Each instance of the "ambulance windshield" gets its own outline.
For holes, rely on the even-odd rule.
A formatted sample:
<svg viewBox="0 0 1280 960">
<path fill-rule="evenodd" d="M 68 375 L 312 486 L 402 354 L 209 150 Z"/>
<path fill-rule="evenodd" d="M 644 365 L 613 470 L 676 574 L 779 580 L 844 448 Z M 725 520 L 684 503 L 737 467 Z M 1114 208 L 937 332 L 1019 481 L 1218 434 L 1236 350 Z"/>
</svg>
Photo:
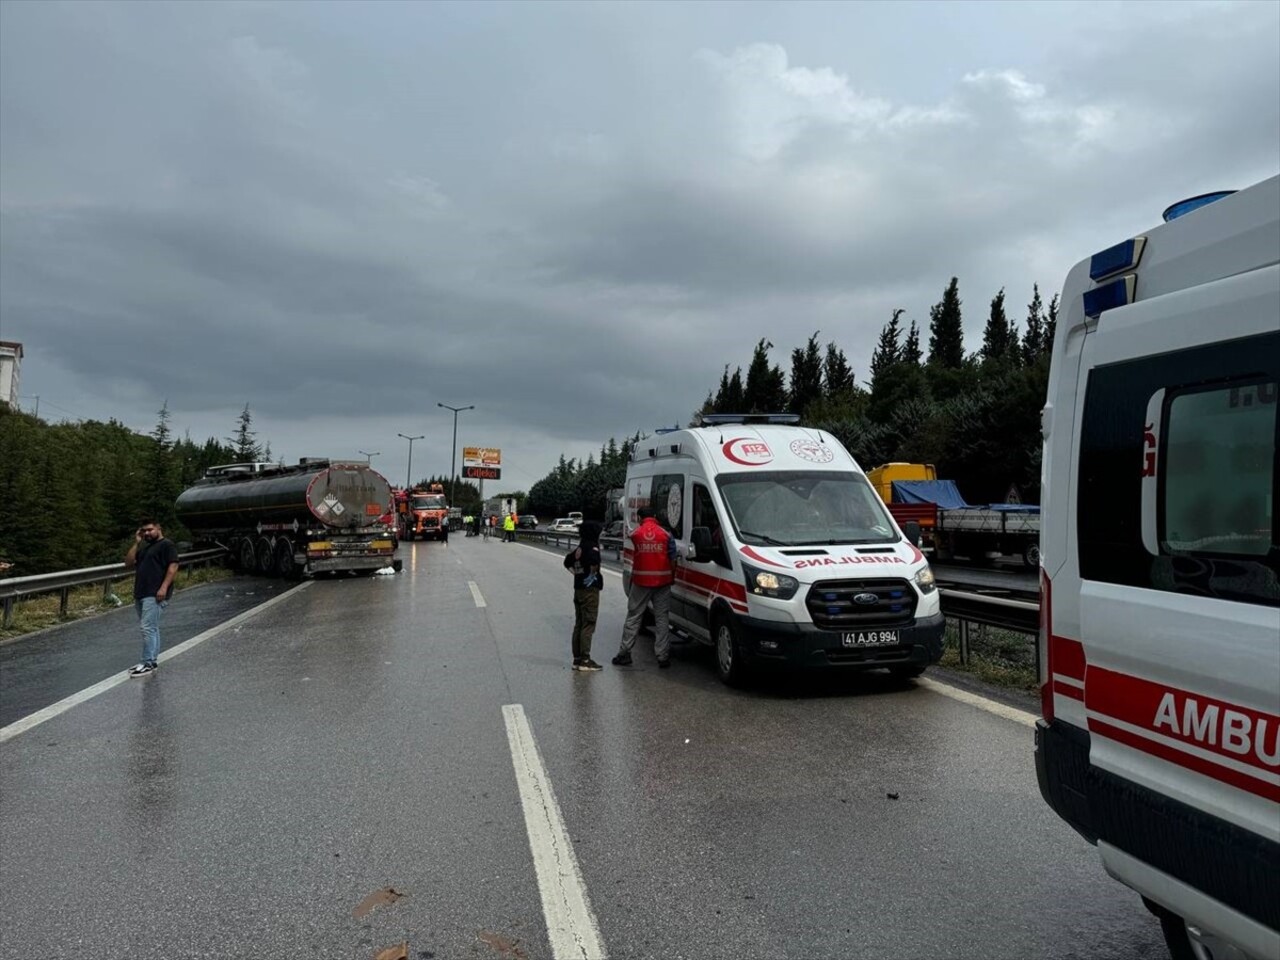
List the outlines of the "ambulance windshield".
<svg viewBox="0 0 1280 960">
<path fill-rule="evenodd" d="M 733 523 L 743 542 L 792 546 L 895 542 L 899 539 L 885 508 L 865 477 L 853 472 L 816 471 L 812 472 L 775 471 L 720 475 L 717 482 Z"/>
</svg>

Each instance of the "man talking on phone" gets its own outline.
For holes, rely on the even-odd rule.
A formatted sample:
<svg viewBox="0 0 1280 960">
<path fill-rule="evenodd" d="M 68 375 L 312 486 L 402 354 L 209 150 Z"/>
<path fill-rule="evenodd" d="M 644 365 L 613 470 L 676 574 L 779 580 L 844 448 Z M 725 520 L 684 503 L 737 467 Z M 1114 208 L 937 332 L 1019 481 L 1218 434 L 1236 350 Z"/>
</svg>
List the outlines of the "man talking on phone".
<svg viewBox="0 0 1280 960">
<path fill-rule="evenodd" d="M 155 670 L 161 646 L 159 627 L 161 614 L 171 595 L 173 582 L 179 568 L 179 556 L 175 545 L 163 536 L 160 526 L 153 520 L 146 520 L 137 530 L 134 543 L 124 558 L 125 566 L 135 569 L 134 598 L 143 638 L 142 660 L 129 671 L 132 677 L 146 676 Z"/>
</svg>

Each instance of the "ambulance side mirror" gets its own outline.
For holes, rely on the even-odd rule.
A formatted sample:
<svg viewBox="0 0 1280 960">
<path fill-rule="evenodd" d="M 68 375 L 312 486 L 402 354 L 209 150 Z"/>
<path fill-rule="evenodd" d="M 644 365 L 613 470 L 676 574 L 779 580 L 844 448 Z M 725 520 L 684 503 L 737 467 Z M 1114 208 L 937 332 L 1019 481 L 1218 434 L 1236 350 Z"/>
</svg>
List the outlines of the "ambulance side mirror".
<svg viewBox="0 0 1280 960">
<path fill-rule="evenodd" d="M 908 521 L 902 525 L 902 530 L 905 536 L 913 546 L 919 547 L 921 540 L 921 529 L 918 521 Z"/>
</svg>

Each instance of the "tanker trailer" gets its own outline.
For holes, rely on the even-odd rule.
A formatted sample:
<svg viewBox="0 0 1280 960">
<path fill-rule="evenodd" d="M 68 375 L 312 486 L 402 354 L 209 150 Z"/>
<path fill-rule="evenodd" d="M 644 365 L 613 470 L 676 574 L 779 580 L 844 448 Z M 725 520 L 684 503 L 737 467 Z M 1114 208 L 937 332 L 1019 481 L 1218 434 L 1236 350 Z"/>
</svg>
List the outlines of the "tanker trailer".
<svg viewBox="0 0 1280 960">
<path fill-rule="evenodd" d="M 399 561 L 393 561 L 394 537 L 382 519 L 391 505 L 391 489 L 385 478 L 364 463 L 336 463 L 312 457 L 292 466 L 265 464 L 237 464 L 210 468 L 202 479 L 180 494 L 175 504 L 177 516 L 200 542 L 227 548 L 235 566 L 245 572 L 293 578 L 329 571 L 371 572 L 390 565 L 399 569 Z"/>
</svg>

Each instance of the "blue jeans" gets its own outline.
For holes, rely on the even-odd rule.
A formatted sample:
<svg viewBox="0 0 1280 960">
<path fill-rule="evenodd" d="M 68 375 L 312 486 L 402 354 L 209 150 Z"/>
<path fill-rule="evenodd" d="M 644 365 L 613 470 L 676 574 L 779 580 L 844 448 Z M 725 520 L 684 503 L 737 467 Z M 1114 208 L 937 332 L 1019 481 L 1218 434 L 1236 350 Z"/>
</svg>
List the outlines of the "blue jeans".
<svg viewBox="0 0 1280 960">
<path fill-rule="evenodd" d="M 135 605 L 139 620 L 143 639 L 143 648 L 141 662 L 155 666 L 161 647 L 159 627 L 161 615 L 168 602 L 160 602 L 153 596 L 136 600 Z"/>
</svg>

